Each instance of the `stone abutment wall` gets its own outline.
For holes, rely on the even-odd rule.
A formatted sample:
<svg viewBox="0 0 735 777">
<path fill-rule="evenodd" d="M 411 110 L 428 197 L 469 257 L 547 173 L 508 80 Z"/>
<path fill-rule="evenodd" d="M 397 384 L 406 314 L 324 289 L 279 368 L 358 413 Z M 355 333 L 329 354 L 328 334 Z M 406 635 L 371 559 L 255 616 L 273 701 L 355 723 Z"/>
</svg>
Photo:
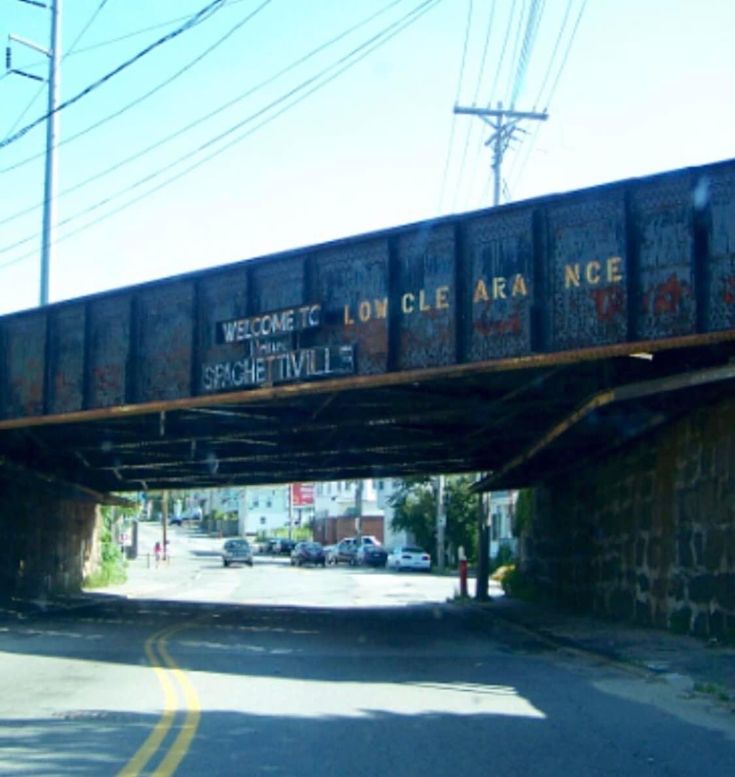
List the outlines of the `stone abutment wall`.
<svg viewBox="0 0 735 777">
<path fill-rule="evenodd" d="M 583 467 L 536 490 L 534 517 L 523 543 L 523 566 L 541 592 L 560 602 L 626 620 L 706 636 L 735 635 L 735 401 L 726 401 L 697 411 L 603 462 Z"/>
<path fill-rule="evenodd" d="M 21 477 L 0 470 L 0 596 L 39 597 L 79 591 L 84 577 L 95 563 L 94 555 L 97 514 L 96 504 L 79 495 L 69 496 L 70 491 L 50 486 L 46 481 L 25 475 Z"/>
</svg>

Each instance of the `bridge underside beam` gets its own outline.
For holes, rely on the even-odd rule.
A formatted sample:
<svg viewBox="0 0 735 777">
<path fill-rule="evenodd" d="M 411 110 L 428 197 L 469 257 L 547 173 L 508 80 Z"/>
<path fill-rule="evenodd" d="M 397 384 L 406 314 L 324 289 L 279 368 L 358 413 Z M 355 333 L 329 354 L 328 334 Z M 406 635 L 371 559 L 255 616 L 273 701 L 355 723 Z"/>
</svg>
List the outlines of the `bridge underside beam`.
<svg viewBox="0 0 735 777">
<path fill-rule="evenodd" d="M 633 359 L 629 356 L 501 371 L 492 370 L 424 378 L 414 373 L 408 381 L 364 381 L 347 391 L 323 390 L 250 392 L 233 396 L 229 404 L 181 406 L 181 402 L 150 412 L 122 413 L 114 411 L 77 423 L 49 423 L 5 430 L 0 437 L 0 455 L 100 492 L 124 492 L 148 489 L 206 487 L 349 478 L 482 471 L 494 473 L 496 485 L 520 485 L 538 480 L 544 472 L 567 468 L 638 436 L 726 388 L 690 388 L 665 399 L 635 397 L 615 408 L 598 408 L 579 424 L 570 426 L 560 438 L 534 456 L 525 455 L 543 436 L 600 393 L 625 391 L 625 387 L 653 380 L 675 380 L 703 369 L 723 369 L 735 355 L 735 344 L 728 342 L 705 347 L 676 349 Z M 508 466 L 522 457 L 523 467 Z"/>
</svg>

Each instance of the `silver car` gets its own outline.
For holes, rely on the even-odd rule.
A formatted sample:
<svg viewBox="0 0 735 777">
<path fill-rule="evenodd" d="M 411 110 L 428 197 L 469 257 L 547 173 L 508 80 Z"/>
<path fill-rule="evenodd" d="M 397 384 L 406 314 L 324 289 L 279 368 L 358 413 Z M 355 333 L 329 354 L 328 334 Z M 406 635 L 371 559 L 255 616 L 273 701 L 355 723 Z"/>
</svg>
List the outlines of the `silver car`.
<svg viewBox="0 0 735 777">
<path fill-rule="evenodd" d="M 224 543 L 222 554 L 223 566 L 228 567 L 232 564 L 246 564 L 253 567 L 253 556 L 251 547 L 247 540 L 243 539 L 231 539 Z"/>
</svg>

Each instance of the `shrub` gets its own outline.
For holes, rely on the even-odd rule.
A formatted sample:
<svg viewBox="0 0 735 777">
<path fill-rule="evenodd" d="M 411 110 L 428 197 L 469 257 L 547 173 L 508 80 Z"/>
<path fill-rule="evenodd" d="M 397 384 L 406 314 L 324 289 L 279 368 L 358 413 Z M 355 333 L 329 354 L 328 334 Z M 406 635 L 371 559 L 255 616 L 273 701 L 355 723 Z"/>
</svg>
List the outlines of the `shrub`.
<svg viewBox="0 0 735 777">
<path fill-rule="evenodd" d="M 501 584 L 506 595 L 510 597 L 530 601 L 538 599 L 538 594 L 533 583 L 521 570 L 514 566 L 510 566 L 502 577 Z"/>
<path fill-rule="evenodd" d="M 85 587 L 96 588 L 126 581 L 125 561 L 121 550 L 114 540 L 113 533 L 114 515 L 111 508 L 102 508 L 102 524 L 99 538 L 101 550 L 99 567 L 84 580 Z"/>
</svg>

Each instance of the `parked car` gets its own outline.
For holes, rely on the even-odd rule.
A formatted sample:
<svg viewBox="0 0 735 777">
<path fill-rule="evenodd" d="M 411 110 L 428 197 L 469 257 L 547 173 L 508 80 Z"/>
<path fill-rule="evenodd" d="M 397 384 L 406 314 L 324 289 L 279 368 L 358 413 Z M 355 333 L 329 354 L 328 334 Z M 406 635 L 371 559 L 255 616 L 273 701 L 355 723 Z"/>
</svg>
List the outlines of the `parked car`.
<svg viewBox="0 0 735 777">
<path fill-rule="evenodd" d="M 324 550 L 321 544 L 317 542 L 302 541 L 297 543 L 291 553 L 291 565 L 300 566 L 307 564 L 325 566 L 326 560 Z"/>
<path fill-rule="evenodd" d="M 372 542 L 358 544 L 355 559 L 357 564 L 361 565 L 377 567 L 382 567 L 386 566 L 388 555 L 387 551 L 380 544 L 376 544 Z"/>
<path fill-rule="evenodd" d="M 345 538 L 332 547 L 327 557 L 328 564 L 336 565 L 340 563 L 346 563 L 352 565 L 356 563 L 355 557 L 358 548 L 356 543 L 355 538 Z"/>
<path fill-rule="evenodd" d="M 223 566 L 228 567 L 232 564 L 246 564 L 253 567 L 253 559 L 252 550 L 248 541 L 244 539 L 231 539 L 224 543 L 222 554 Z"/>
<path fill-rule="evenodd" d="M 431 571 L 431 556 L 419 546 L 405 545 L 394 547 L 387 558 L 387 565 L 389 569 L 401 570 L 405 569 L 412 570 Z"/>
<path fill-rule="evenodd" d="M 327 562 L 331 564 L 346 563 L 353 566 L 359 563 L 371 563 L 377 566 L 385 564 L 383 557 L 388 555 L 382 549 L 380 541 L 372 535 L 364 535 L 359 537 L 351 537 L 343 539 L 336 545 L 331 547 L 327 554 Z M 368 548 L 380 549 L 382 552 L 365 556 Z M 370 559 L 365 562 L 365 558 Z"/>
<path fill-rule="evenodd" d="M 273 549 L 273 553 L 281 555 L 289 555 L 297 544 L 295 540 L 283 538 L 276 539 Z"/>
</svg>

